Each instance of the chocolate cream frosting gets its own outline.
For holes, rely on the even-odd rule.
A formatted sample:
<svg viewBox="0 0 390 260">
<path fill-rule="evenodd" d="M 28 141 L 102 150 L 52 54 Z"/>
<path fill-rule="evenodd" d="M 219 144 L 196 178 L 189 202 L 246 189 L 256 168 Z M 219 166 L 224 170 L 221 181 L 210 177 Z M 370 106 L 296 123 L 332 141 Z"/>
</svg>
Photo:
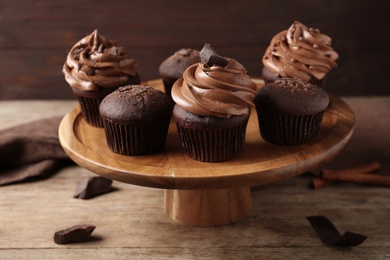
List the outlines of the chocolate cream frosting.
<svg viewBox="0 0 390 260">
<path fill-rule="evenodd" d="M 336 60 L 338 59 L 338 55 L 331 46 L 331 38 L 324 34 L 320 33 L 319 29 L 309 28 L 301 23 L 296 21 L 291 26 L 288 30 L 283 31 L 274 36 L 262 59 L 263 65 L 268 69 L 281 77 L 290 77 L 302 79 L 307 82 L 313 77 L 319 80 L 323 79 L 330 70 L 337 67 Z"/>
<path fill-rule="evenodd" d="M 130 80 L 128 79 L 137 74 L 136 67 L 138 63 L 136 60 L 128 58 L 128 54 L 125 47 L 116 45 L 115 41 L 110 40 L 99 34 L 96 29 L 94 32 L 82 39 L 73 46 L 67 55 L 67 59 L 63 67 L 63 71 L 66 80 L 72 88 L 84 91 L 99 91 L 100 87 L 107 88 L 112 88 L 123 84 Z"/>
<path fill-rule="evenodd" d="M 230 62 L 224 67 L 215 65 L 211 66 L 201 63 L 194 64 L 187 68 L 183 73 L 183 77 L 176 81 L 172 90 L 172 97 L 176 104 L 188 111 L 201 116 L 213 116 L 223 118 L 228 118 L 234 115 L 243 115 L 249 113 L 250 107 L 254 106 L 253 102 L 256 92 L 256 85 L 249 77 L 245 68 L 240 63 L 233 59 L 227 58 Z"/>
</svg>

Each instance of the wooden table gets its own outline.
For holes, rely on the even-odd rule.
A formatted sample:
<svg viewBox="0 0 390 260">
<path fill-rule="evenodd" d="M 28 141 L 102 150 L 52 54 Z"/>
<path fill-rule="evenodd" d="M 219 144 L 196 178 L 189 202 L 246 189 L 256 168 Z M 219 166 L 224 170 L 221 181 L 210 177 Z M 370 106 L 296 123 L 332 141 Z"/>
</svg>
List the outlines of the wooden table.
<svg viewBox="0 0 390 260">
<path fill-rule="evenodd" d="M 390 188 L 344 183 L 313 191 L 308 186 L 310 175 L 303 175 L 277 182 L 252 188 L 252 211 L 248 216 L 235 224 L 209 228 L 191 227 L 179 224 L 167 218 L 163 212 L 163 190 L 136 186 L 118 182 L 114 182 L 115 191 L 90 200 L 81 200 L 73 198 L 77 180 L 94 174 L 77 166 L 72 166 L 61 170 L 49 179 L 0 187 L 0 259 L 154 259 L 158 258 L 195 259 L 314 259 L 384 259 L 390 257 Z M 365 144 L 364 149 L 379 158 L 384 170 L 390 170 L 390 136 L 382 136 L 381 141 L 365 140 L 365 135 L 375 136 L 378 129 L 372 126 L 382 116 L 386 116 L 390 108 L 390 97 L 372 98 L 344 98 L 356 113 L 356 128 L 349 147 L 358 149 L 361 142 Z M 77 104 L 73 101 L 2 101 L 0 105 L 0 128 L 4 128 L 41 118 L 65 114 Z M 329 218 L 341 232 L 350 231 L 367 235 L 368 239 L 360 246 L 353 248 L 337 248 L 324 245 L 305 218 L 312 215 L 323 215 Z M 87 243 L 64 245 L 58 245 L 53 242 L 53 235 L 55 231 L 77 224 L 90 224 L 98 226 L 93 233 L 94 240 Z M 381 153 L 376 154 L 376 148 L 381 149 Z"/>
</svg>

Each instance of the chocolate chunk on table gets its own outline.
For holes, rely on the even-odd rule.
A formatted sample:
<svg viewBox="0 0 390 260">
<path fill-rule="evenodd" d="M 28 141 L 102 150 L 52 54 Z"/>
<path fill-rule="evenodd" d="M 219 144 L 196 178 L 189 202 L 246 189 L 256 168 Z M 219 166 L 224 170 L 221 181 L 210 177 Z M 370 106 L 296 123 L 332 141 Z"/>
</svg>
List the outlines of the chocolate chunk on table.
<svg viewBox="0 0 390 260">
<path fill-rule="evenodd" d="M 366 240 L 367 236 L 360 234 L 347 231 L 342 236 L 339 232 L 333 224 L 333 223 L 323 216 L 308 216 L 307 219 L 320 238 L 324 243 L 329 245 L 346 247 L 353 246 L 358 246 Z"/>
<path fill-rule="evenodd" d="M 91 233 L 93 232 L 96 227 L 92 225 L 77 225 L 55 232 L 54 237 L 54 242 L 57 244 L 65 244 L 89 241 L 91 237 Z"/>
<path fill-rule="evenodd" d="M 95 176 L 91 177 L 88 177 L 79 181 L 74 196 L 75 198 L 86 199 L 93 198 L 93 197 L 107 193 L 111 191 L 112 180 L 99 176 Z"/>
</svg>

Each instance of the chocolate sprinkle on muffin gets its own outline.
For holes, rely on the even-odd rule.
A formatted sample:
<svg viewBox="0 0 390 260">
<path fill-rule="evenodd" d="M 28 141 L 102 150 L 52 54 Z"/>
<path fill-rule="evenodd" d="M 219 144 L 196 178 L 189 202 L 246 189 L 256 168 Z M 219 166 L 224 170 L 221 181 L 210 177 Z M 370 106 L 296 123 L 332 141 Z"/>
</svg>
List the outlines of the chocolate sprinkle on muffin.
<svg viewBox="0 0 390 260">
<path fill-rule="evenodd" d="M 267 84 L 263 87 L 259 89 L 256 95 L 255 102 L 258 118 L 261 136 L 268 142 L 281 145 L 299 145 L 313 140 L 316 136 L 322 121 L 323 113 L 327 108 L 329 104 L 329 97 L 326 91 L 316 85 L 299 80 L 290 78 L 284 78 Z"/>
<path fill-rule="evenodd" d="M 100 113 L 103 119 L 107 142 L 107 144 L 113 152 L 126 155 L 136 155 L 149 154 L 158 150 L 163 146 L 165 142 L 174 103 L 166 94 L 149 86 L 139 85 L 131 85 L 120 88 L 104 98 L 100 106 Z"/>
</svg>

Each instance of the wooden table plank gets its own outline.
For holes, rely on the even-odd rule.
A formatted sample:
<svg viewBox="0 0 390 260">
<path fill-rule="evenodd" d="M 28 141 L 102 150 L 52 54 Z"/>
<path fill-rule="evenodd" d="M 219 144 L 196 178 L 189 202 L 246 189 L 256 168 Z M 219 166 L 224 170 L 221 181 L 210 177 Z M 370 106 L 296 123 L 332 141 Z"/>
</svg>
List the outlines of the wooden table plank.
<svg viewBox="0 0 390 260">
<path fill-rule="evenodd" d="M 78 180 L 93 174 L 77 166 L 73 166 L 61 170 L 49 179 L 0 187 L 0 259 L 135 259 L 151 259 L 159 257 L 163 259 L 258 259 L 262 257 L 269 259 L 314 259 L 384 259 L 390 257 L 390 189 L 386 188 L 343 183 L 317 190 L 308 189 L 309 175 L 304 175 L 262 186 L 252 188 L 252 211 L 249 216 L 235 224 L 226 226 L 207 228 L 191 227 L 178 224 L 168 219 L 163 212 L 163 190 L 130 185 L 114 181 L 115 191 L 89 200 L 74 199 L 73 195 Z M 30 101 L 26 102 L 0 102 L 0 127 L 2 128 L 44 117 L 64 114 L 76 104 L 72 101 Z M 369 238 L 361 245 L 354 248 L 342 249 L 326 246 L 319 239 L 305 218 L 310 215 L 323 215 L 329 218 L 341 232 L 350 231 L 365 234 Z M 92 224 L 98 226 L 93 233 L 94 240 L 86 243 L 63 245 L 58 245 L 53 242 L 54 231 L 76 224 Z M 345 99 L 353 105 L 366 100 L 356 99 Z M 384 100 L 376 99 L 366 101 L 370 106 Z M 359 137 L 361 133 L 360 126 L 356 131 Z"/>
</svg>

